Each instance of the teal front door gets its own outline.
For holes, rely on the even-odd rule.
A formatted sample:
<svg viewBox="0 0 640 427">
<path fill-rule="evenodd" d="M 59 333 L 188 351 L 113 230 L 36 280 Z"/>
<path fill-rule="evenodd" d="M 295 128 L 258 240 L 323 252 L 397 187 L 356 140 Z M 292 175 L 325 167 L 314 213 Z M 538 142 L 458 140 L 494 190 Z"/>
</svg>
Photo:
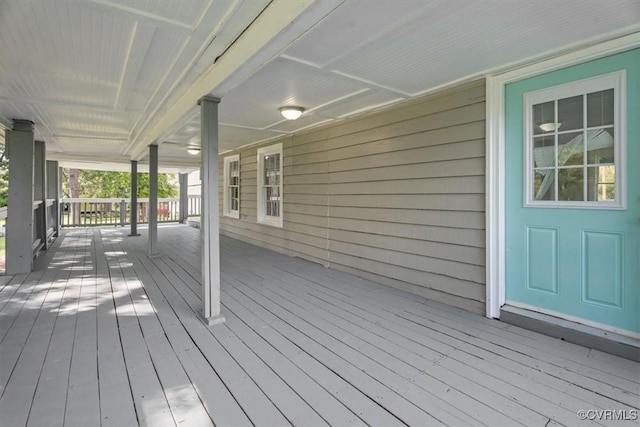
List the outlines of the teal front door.
<svg viewBox="0 0 640 427">
<path fill-rule="evenodd" d="M 636 337 L 640 336 L 640 48 L 523 80 L 507 85 L 505 98 L 506 226 L 506 303 Z"/>
</svg>

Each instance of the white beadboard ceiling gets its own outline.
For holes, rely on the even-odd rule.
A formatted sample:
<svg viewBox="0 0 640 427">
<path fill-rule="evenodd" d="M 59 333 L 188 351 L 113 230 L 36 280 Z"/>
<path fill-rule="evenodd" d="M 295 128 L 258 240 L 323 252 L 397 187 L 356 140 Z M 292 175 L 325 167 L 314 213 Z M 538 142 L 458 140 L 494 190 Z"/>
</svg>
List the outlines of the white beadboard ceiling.
<svg viewBox="0 0 640 427">
<path fill-rule="evenodd" d="M 200 144 L 200 124 L 198 108 L 189 96 L 210 94 L 220 97 L 220 151 L 224 151 L 275 138 L 413 98 L 442 86 L 473 77 L 590 43 L 640 31 L 640 1 L 543 0 L 531 1 L 486 0 L 295 0 L 43 0 L 3 0 L 0 5 L 0 125 L 10 129 L 13 118 L 33 120 L 37 138 L 45 140 L 49 158 L 80 167 L 126 169 L 131 158 L 146 163 L 146 144 L 160 144 L 160 160 L 165 169 L 186 170 L 197 168 L 199 159 L 186 153 L 186 146 Z M 283 120 L 277 109 L 284 105 L 299 105 L 307 109 L 301 119 L 292 122 Z M 272 17 L 282 16 L 282 23 Z"/>
</svg>

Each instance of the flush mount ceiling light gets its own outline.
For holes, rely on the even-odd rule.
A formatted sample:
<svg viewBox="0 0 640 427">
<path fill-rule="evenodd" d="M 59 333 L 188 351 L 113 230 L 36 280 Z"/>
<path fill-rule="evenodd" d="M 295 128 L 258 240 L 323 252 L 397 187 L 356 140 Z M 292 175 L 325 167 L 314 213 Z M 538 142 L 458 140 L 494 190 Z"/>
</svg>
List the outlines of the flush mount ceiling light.
<svg viewBox="0 0 640 427">
<path fill-rule="evenodd" d="M 561 127 L 562 123 L 548 122 L 544 123 L 539 124 L 539 127 L 542 131 L 547 132 L 555 131 Z"/>
<path fill-rule="evenodd" d="M 199 148 L 201 147 L 189 147 L 188 146 L 187 151 L 190 155 L 196 155 L 200 154 L 201 149 Z"/>
<path fill-rule="evenodd" d="M 287 107 L 283 107 L 279 108 L 279 110 L 285 119 L 290 120 L 295 120 L 299 118 L 302 114 L 304 112 L 304 108 L 300 107 L 292 106 L 285 106 Z"/>
</svg>

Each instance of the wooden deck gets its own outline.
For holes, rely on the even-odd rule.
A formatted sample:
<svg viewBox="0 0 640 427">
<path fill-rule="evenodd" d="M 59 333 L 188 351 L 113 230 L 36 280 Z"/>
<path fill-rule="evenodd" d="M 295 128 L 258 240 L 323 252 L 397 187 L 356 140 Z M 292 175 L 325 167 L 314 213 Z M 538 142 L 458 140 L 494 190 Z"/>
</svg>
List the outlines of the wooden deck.
<svg viewBox="0 0 640 427">
<path fill-rule="evenodd" d="M 227 323 L 209 328 L 200 321 L 199 230 L 185 226 L 166 226 L 159 229 L 160 258 L 146 257 L 147 237 L 126 238 L 126 231 L 110 229 L 81 229 L 66 231 L 31 274 L 0 278 L 0 426 L 216 426 L 426 425 L 638 425 L 638 421 L 580 420 L 576 414 L 581 410 L 611 409 L 632 419 L 640 405 L 640 368 L 639 364 L 494 321 L 235 240 L 222 238 L 223 313 Z"/>
</svg>

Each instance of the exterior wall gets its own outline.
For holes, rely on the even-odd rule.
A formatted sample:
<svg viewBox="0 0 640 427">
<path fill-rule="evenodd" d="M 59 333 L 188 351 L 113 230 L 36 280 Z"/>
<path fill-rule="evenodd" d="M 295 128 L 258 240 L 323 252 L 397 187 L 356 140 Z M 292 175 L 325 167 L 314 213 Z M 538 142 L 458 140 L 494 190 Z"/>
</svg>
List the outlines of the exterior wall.
<svg viewBox="0 0 640 427">
<path fill-rule="evenodd" d="M 201 189 L 200 170 L 188 173 L 188 195 L 194 195 L 201 196 Z"/>
<path fill-rule="evenodd" d="M 485 286 L 485 87 L 483 80 L 396 106 L 389 109 L 265 144 L 284 142 L 284 225 L 282 229 L 256 224 L 257 146 L 240 150 L 241 174 L 241 193 L 240 220 L 221 217 L 221 230 L 223 234 L 316 262 L 369 279 L 477 312 L 484 312 Z M 231 152 L 220 157 L 221 171 L 224 156 L 239 153 Z"/>
</svg>

